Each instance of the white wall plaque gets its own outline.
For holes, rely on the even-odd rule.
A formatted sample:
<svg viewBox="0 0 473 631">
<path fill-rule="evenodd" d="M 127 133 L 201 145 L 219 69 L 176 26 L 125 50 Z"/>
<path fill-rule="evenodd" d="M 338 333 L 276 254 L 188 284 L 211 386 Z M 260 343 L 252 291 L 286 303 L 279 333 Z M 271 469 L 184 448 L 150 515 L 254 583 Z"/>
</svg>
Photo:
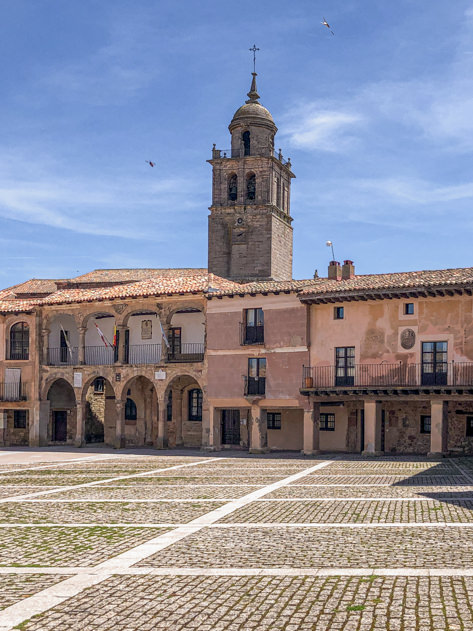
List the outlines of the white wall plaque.
<svg viewBox="0 0 473 631">
<path fill-rule="evenodd" d="M 82 387 L 82 382 L 83 384 L 82 377 L 82 373 L 80 372 L 74 372 L 73 377 L 73 381 L 74 387 Z"/>
<path fill-rule="evenodd" d="M 158 380 L 165 380 L 166 378 L 166 372 L 165 372 L 161 370 L 155 372 L 155 379 Z"/>
</svg>

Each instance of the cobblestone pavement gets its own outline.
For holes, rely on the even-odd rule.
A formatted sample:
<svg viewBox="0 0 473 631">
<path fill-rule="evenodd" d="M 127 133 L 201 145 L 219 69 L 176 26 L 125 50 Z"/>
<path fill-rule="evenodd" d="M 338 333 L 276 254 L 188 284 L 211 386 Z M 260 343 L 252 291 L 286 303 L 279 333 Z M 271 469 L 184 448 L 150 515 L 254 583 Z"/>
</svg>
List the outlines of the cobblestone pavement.
<svg viewBox="0 0 473 631">
<path fill-rule="evenodd" d="M 415 457 L 367 459 L 356 456 L 325 456 L 318 459 L 282 454 L 260 456 L 164 452 L 132 454 L 99 451 L 80 460 L 77 451 L 57 456 L 28 463 L 9 454 L 7 465 L 0 466 L 0 630 L 59 631 L 233 630 L 250 631 L 448 631 L 473 629 L 473 459 L 461 458 L 433 461 Z"/>
</svg>

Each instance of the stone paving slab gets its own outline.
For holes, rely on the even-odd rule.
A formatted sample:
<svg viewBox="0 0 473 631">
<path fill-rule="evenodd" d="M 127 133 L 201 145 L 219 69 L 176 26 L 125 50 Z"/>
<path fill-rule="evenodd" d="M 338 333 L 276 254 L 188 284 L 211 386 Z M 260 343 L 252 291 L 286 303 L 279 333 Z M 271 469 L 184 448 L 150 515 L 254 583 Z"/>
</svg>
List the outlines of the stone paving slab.
<svg viewBox="0 0 473 631">
<path fill-rule="evenodd" d="M 3 498 L 35 492 L 52 488 L 51 485 L 38 486 L 38 485 L 33 486 L 11 485 L 0 485 L 0 498 Z"/>
<path fill-rule="evenodd" d="M 179 523 L 186 523 L 221 506 L 223 502 L 187 503 L 168 502 L 158 503 L 103 503 L 99 502 L 83 503 L 29 502 L 25 503 L 14 502 L 0 505 L 0 523 L 56 523 L 60 524 L 75 523 L 102 523 L 106 524 L 123 523 L 152 523 L 156 524 Z"/>
<path fill-rule="evenodd" d="M 0 533 L 2 542 L 0 549 L 0 566 L 67 566 L 77 565 L 90 566 L 106 560 L 128 549 L 163 533 L 169 529 L 143 529 L 130 527 L 122 528 L 91 527 L 65 528 L 31 527 L 18 529 L 12 528 L 3 528 Z"/>
<path fill-rule="evenodd" d="M 469 523 L 473 524 L 473 501 L 457 500 L 451 500 L 447 502 L 440 502 L 431 500 L 419 501 L 366 501 L 322 502 L 316 501 L 287 501 L 273 502 L 267 501 L 255 502 L 234 512 L 220 521 L 227 523 L 252 522 L 257 523 L 374 523 L 391 523 L 396 522 L 413 523 L 450 522 Z"/>
<path fill-rule="evenodd" d="M 432 475 L 424 476 L 424 475 L 405 477 L 402 475 L 397 476 L 391 475 L 309 475 L 298 480 L 298 484 L 312 484 L 316 485 L 331 484 L 339 484 L 343 485 L 358 484 L 394 485 L 399 486 L 448 486 L 470 484 L 462 474 L 454 475 L 436 476 Z"/>
<path fill-rule="evenodd" d="M 4 609 L 40 591 L 58 583 L 67 578 L 67 576 L 58 574 L 57 575 L 37 574 L 17 575 L 11 574 L 0 576 L 0 610 Z"/>
<path fill-rule="evenodd" d="M 470 568 L 473 564 L 473 526 L 447 527 L 407 526 L 375 528 L 352 528 L 294 527 L 282 526 L 271 528 L 244 528 L 238 527 L 206 528 L 194 534 L 138 564 L 140 566 L 165 567 L 284 567 L 335 567 L 358 568 L 389 567 L 396 568 Z"/>
<path fill-rule="evenodd" d="M 349 486 L 339 485 L 335 486 L 311 485 L 306 486 L 295 484 L 277 490 L 269 494 L 268 498 L 338 498 L 369 498 L 373 497 L 412 498 L 420 497 L 444 499 L 460 499 L 464 497 L 473 498 L 473 485 L 457 486 L 407 486 L 372 485 L 368 486 L 358 485 Z"/>
<path fill-rule="evenodd" d="M 201 474 L 203 475 L 170 475 L 172 474 L 162 475 L 150 476 L 120 480 L 120 484 L 132 486 L 145 484 L 154 485 L 191 485 L 222 484 L 228 485 L 233 483 L 242 485 L 253 484 L 262 486 L 269 485 L 288 476 L 283 474 L 270 476 L 256 475 L 228 475 L 214 476 L 207 472 Z M 104 483 L 103 488 L 106 488 L 108 483 Z"/>
<path fill-rule="evenodd" d="M 73 491 L 64 491 L 53 496 L 58 499 L 90 499 L 94 500 L 105 499 L 119 499 L 124 500 L 137 498 L 142 499 L 218 499 L 223 498 L 230 499 L 242 497 L 263 485 L 244 486 L 237 486 L 230 484 L 218 486 L 202 485 L 141 485 L 125 486 L 110 485 L 78 489 Z M 471 494 L 473 498 L 473 486 Z"/>
<path fill-rule="evenodd" d="M 228 630 L 233 631 L 274 631 L 279 628 L 288 631 L 440 631 L 468 630 L 473 628 L 473 609 L 472 604 L 473 579 L 444 577 L 426 578 L 404 577 L 286 577 L 282 578 L 264 577 L 113 577 L 97 586 L 87 589 L 74 599 L 67 601 L 22 625 L 23 631 L 49 631 L 60 629 L 70 631 L 192 631 Z"/>
</svg>

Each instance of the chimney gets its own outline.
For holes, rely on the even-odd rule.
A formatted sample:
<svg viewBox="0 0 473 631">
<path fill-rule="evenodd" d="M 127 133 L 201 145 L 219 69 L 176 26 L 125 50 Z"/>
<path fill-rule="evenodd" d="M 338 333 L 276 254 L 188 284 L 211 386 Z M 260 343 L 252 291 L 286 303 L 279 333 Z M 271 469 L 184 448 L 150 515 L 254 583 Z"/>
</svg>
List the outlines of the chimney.
<svg viewBox="0 0 473 631">
<path fill-rule="evenodd" d="M 331 280 L 336 280 L 338 281 L 342 279 L 342 269 L 339 262 L 337 261 L 332 260 L 329 264 L 328 271 L 328 279 Z"/>
<path fill-rule="evenodd" d="M 342 280 L 347 280 L 352 279 L 355 275 L 355 269 L 353 261 L 347 260 L 345 260 L 343 265 L 342 268 Z"/>
</svg>

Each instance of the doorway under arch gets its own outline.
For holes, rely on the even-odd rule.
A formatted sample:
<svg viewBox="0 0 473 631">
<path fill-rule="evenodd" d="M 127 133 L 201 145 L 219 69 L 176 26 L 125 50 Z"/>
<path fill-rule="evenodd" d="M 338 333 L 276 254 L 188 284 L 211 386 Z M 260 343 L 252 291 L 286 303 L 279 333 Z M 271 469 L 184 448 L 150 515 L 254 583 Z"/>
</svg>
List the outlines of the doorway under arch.
<svg viewBox="0 0 473 631">
<path fill-rule="evenodd" d="M 174 378 L 167 387 L 164 400 L 166 405 L 166 423 L 168 446 L 172 448 L 179 447 L 200 447 L 202 443 L 202 420 L 204 412 L 203 392 L 199 383 L 191 375 L 181 375 Z"/>
<path fill-rule="evenodd" d="M 158 429 L 158 403 L 156 390 L 154 384 L 147 377 L 141 376 L 136 376 L 129 381 L 125 386 L 122 393 L 122 413 L 124 417 L 124 441 L 126 447 L 131 447 L 152 446 L 156 441 Z"/>
<path fill-rule="evenodd" d="M 47 435 L 50 442 L 58 444 L 71 443 L 75 440 L 77 420 L 77 412 L 76 399 L 73 387 L 64 379 L 61 378 L 53 382 L 48 391 L 47 398 L 50 405 L 50 410 Z"/>
</svg>

